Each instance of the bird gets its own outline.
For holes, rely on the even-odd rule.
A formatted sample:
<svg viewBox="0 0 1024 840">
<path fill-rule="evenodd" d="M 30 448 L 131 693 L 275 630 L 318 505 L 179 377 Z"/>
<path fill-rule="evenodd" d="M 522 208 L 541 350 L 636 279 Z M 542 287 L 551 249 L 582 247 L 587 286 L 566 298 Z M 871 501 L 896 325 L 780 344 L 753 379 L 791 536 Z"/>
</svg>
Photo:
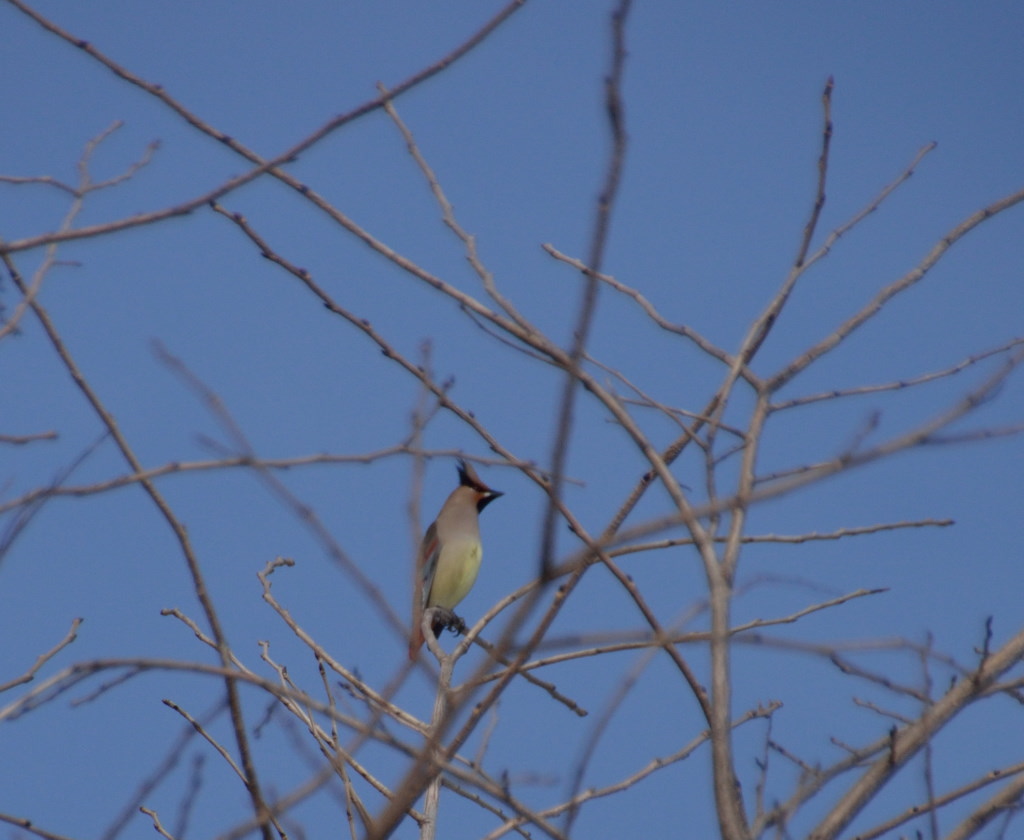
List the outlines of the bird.
<svg viewBox="0 0 1024 840">
<path fill-rule="evenodd" d="M 482 557 L 482 549 L 478 517 L 486 506 L 504 494 L 489 487 L 480 480 L 472 465 L 461 459 L 457 463 L 459 484 L 446 500 L 435 520 L 428 528 L 422 540 L 417 557 L 413 620 L 409 649 L 409 660 L 415 660 L 424 641 L 422 626 L 423 611 L 431 607 L 443 608 L 448 615 L 433 617 L 432 629 L 436 639 L 447 625 L 460 621 L 451 611 L 470 591 L 478 575 Z"/>
</svg>

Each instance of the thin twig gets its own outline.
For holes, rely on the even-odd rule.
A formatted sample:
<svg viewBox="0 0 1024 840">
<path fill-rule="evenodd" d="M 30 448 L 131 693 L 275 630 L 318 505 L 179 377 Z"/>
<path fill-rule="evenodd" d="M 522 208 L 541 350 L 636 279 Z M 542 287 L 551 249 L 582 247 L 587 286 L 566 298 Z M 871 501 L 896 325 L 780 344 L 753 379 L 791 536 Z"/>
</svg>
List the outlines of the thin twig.
<svg viewBox="0 0 1024 840">
<path fill-rule="evenodd" d="M 58 439 L 58 435 L 56 431 L 50 431 L 21 435 L 0 434 L 0 443 L 15 445 L 24 445 L 43 440 L 54 440 Z"/>
<path fill-rule="evenodd" d="M 0 694 L 16 686 L 30 682 L 44 665 L 66 647 L 77 639 L 78 630 L 84 619 L 76 617 L 72 622 L 70 628 L 63 638 L 52 648 L 38 656 L 34 664 L 20 676 L 0 685 Z"/>
<path fill-rule="evenodd" d="M 154 829 L 166 840 L 178 840 L 174 836 L 169 833 L 163 826 L 157 814 L 154 810 L 142 806 L 139 808 L 140 812 L 150 817 L 153 823 Z"/>
<path fill-rule="evenodd" d="M 994 356 L 1003 354 L 1024 343 L 1024 338 L 1014 338 L 994 348 L 972 355 L 949 367 L 910 378 L 876 385 L 861 386 L 845 389 L 839 389 L 810 395 L 772 404 L 771 411 L 777 412 L 818 402 L 852 396 L 857 396 L 905 389 L 953 376 L 978 363 Z"/>
<path fill-rule="evenodd" d="M 866 831 L 860 831 L 857 836 L 858 840 L 874 840 L 888 834 L 895 828 L 921 816 L 926 813 L 932 813 L 945 806 L 994 783 L 1017 776 L 1019 783 L 1024 777 L 1024 763 L 1019 763 L 1011 766 L 991 771 L 983 776 L 945 794 L 931 798 L 925 803 L 915 803 L 896 816 Z M 976 830 L 983 826 L 975 821 L 969 820 Z M 980 812 L 985 813 L 984 805 Z M 947 835 L 947 840 L 954 835 Z"/>
<path fill-rule="evenodd" d="M 199 732 L 191 725 L 187 723 L 154 771 L 141 781 L 120 814 L 101 836 L 100 840 L 114 840 L 138 812 L 143 802 L 170 774 L 178 764 L 184 752 Z M 219 702 L 204 715 L 200 721 L 204 727 L 208 727 L 226 708 L 225 702 Z M 179 835 L 185 833 L 178 830 Z"/>
<path fill-rule="evenodd" d="M 681 323 L 669 322 L 648 299 L 638 290 L 629 286 L 610 275 L 592 270 L 580 260 L 569 256 L 547 242 L 541 246 L 553 258 L 593 277 L 635 301 L 649 318 L 661 329 L 678 335 L 690 341 L 709 356 L 727 365 L 731 365 L 733 360 L 725 350 L 716 346 L 695 330 Z M 754 375 L 748 368 L 742 372 L 745 377 Z"/>
</svg>

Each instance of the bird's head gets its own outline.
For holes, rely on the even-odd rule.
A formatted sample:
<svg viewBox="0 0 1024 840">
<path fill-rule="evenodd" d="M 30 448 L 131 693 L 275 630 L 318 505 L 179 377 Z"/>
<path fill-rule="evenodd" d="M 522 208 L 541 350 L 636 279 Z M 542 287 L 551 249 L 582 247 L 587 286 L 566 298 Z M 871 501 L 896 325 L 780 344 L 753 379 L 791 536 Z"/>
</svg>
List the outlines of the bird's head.
<svg viewBox="0 0 1024 840">
<path fill-rule="evenodd" d="M 481 512 L 490 502 L 505 494 L 492 489 L 482 482 L 471 464 L 460 458 L 457 464 L 460 486 L 469 488 L 474 492 L 477 511 Z"/>
</svg>

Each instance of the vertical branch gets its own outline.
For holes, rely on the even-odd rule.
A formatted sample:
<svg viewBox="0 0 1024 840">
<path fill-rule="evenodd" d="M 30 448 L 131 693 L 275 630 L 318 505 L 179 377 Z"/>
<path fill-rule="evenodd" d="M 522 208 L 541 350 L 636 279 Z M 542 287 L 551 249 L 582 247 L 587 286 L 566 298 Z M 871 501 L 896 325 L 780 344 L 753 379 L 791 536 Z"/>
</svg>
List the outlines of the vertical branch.
<svg viewBox="0 0 1024 840">
<path fill-rule="evenodd" d="M 829 75 L 822 95 L 823 117 L 822 146 L 818 162 L 818 180 L 815 200 L 811 215 L 805 227 L 804 234 L 794 264 L 795 269 L 804 266 L 807 256 L 826 198 L 825 192 L 830 146 L 833 133 L 833 125 L 831 115 L 831 102 L 834 85 L 834 78 Z"/>
<path fill-rule="evenodd" d="M 756 404 L 748 433 L 736 497 L 737 503 L 732 512 L 728 537 L 719 562 L 708 577 L 710 596 L 711 620 L 710 650 L 712 674 L 712 699 L 711 742 L 716 806 L 723 838 L 730 840 L 744 840 L 750 833 L 739 788 L 732 749 L 731 694 L 731 599 L 749 501 L 753 489 L 757 451 L 767 413 L 767 395 L 760 393 Z"/>
<path fill-rule="evenodd" d="M 449 707 L 449 694 L 456 656 L 442 655 L 428 742 L 424 748 L 427 755 L 426 767 L 431 768 L 432 778 L 425 792 L 423 818 L 420 831 L 420 840 L 435 840 L 437 829 L 442 774 L 439 762 L 443 752 L 441 748 L 440 739 L 448 719 Z"/>
<path fill-rule="evenodd" d="M 572 429 L 579 368 L 584 352 L 596 305 L 599 283 L 597 276 L 601 269 L 611 221 L 611 214 L 620 184 L 627 143 L 621 94 L 621 86 L 626 58 L 625 37 L 625 21 L 632 4 L 631 0 L 621 0 L 612 15 L 612 68 L 605 81 L 605 103 L 612 139 L 612 147 L 602 189 L 598 199 L 594 229 L 584 287 L 567 366 L 551 461 L 550 497 L 544 515 L 540 556 L 540 575 L 543 580 L 550 580 L 553 565 L 555 530 L 569 441 Z"/>
<path fill-rule="evenodd" d="M 924 785 L 927 796 L 929 832 L 931 840 L 939 840 L 939 831 L 934 774 L 934 752 L 931 740 L 925 745 L 923 768 Z M 930 667 L 930 656 L 932 652 L 933 642 L 932 634 L 928 632 L 925 646 L 918 654 L 921 663 L 923 680 L 922 693 L 926 701 L 923 705 L 922 715 L 927 714 L 928 708 L 933 701 L 933 683 Z"/>
<path fill-rule="evenodd" d="M 712 672 L 712 752 L 716 806 L 723 838 L 739 840 L 750 836 L 735 772 L 731 743 L 730 613 L 733 581 L 755 473 L 757 446 L 767 414 L 767 391 L 758 384 L 758 398 L 747 436 L 742 467 L 725 550 L 718 566 L 705 560 L 710 593 L 712 622 L 710 645 Z M 822 98 L 824 112 L 821 150 L 818 162 L 818 179 L 813 207 L 805 227 L 793 266 L 784 282 L 765 310 L 751 326 L 718 393 L 708 433 L 708 458 L 712 457 L 718 421 L 723 417 L 730 395 L 743 370 L 764 343 L 804 269 L 807 254 L 825 202 L 825 190 L 832 133 L 831 104 L 833 81 L 831 76 L 827 81 Z"/>
<path fill-rule="evenodd" d="M 710 644 L 712 675 L 712 707 L 711 734 L 715 800 L 722 836 L 728 840 L 743 840 L 750 835 L 736 776 L 732 752 L 730 719 L 731 711 L 730 620 L 732 589 L 746 516 L 755 476 L 757 448 L 767 414 L 767 392 L 759 385 L 757 402 L 746 437 L 743 462 L 727 540 L 720 562 L 716 568 L 707 562 L 712 621 Z M 714 409 L 713 419 L 717 421 L 723 416 L 730 395 L 742 372 L 765 341 L 803 271 L 807 254 L 825 202 L 825 190 L 832 133 L 831 104 L 833 81 L 830 76 L 823 92 L 823 118 L 822 145 L 818 163 L 818 179 L 813 207 L 805 227 L 793 266 L 785 281 L 768 306 L 751 327 L 718 393 L 720 397 Z M 708 433 L 708 458 L 712 457 L 717 422 L 711 422 Z"/>
<path fill-rule="evenodd" d="M 822 144 L 817 166 L 818 178 L 813 207 L 805 228 L 794 264 L 781 288 L 767 308 L 754 325 L 737 357 L 744 364 L 748 364 L 767 338 L 798 280 L 805 270 L 808 251 L 825 203 L 828 167 L 833 127 L 831 116 L 831 103 L 834 81 L 831 75 L 827 80 L 822 96 L 823 119 Z"/>
</svg>

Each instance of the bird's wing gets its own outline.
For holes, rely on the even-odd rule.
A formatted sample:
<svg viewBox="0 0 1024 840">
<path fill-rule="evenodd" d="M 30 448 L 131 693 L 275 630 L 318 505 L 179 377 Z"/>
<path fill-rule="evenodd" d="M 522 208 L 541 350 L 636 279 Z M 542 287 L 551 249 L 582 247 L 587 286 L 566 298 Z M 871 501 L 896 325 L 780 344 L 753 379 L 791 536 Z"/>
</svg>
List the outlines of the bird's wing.
<svg viewBox="0 0 1024 840">
<path fill-rule="evenodd" d="M 415 659 L 424 640 L 422 632 L 422 617 L 427 605 L 433 580 L 437 567 L 439 552 L 439 543 L 436 531 L 436 523 L 432 523 L 425 534 L 417 556 L 416 584 L 418 591 L 414 593 L 413 625 L 410 639 L 409 656 L 410 660 Z"/>
<path fill-rule="evenodd" d="M 420 608 L 425 609 L 428 605 L 430 592 L 437 567 L 440 546 L 436 530 L 436 523 L 432 523 L 424 536 L 420 549 L 418 562 L 420 566 L 421 583 Z"/>
</svg>

